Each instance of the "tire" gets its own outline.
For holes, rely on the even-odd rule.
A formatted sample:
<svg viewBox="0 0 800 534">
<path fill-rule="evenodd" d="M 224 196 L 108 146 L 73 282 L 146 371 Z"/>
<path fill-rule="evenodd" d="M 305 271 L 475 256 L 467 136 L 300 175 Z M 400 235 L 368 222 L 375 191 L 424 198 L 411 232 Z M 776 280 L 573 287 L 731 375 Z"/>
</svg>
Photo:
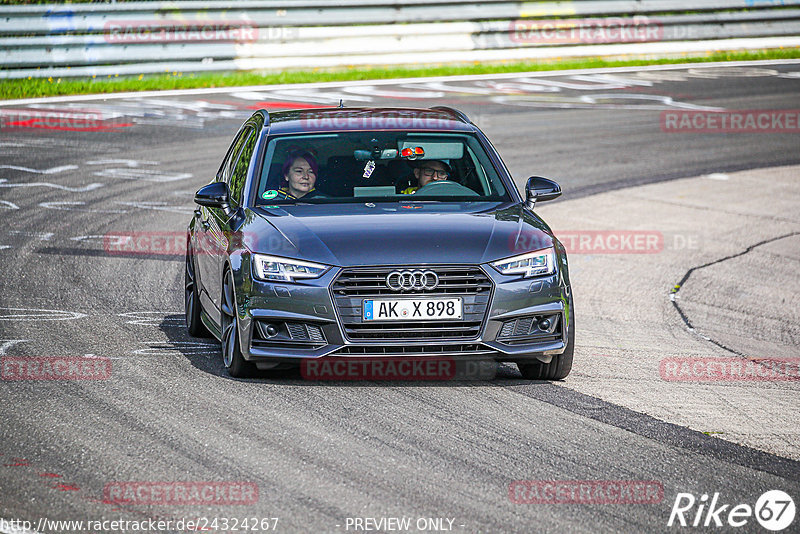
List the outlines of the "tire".
<svg viewBox="0 0 800 534">
<path fill-rule="evenodd" d="M 222 333 L 221 348 L 223 363 L 230 376 L 237 378 L 243 378 L 253 376 L 256 371 L 255 365 L 245 360 L 240 349 L 239 339 L 238 316 L 236 309 L 234 283 L 232 271 L 227 269 L 223 278 L 223 293 L 221 303 Z"/>
<path fill-rule="evenodd" d="M 205 338 L 211 337 L 210 333 L 201 320 L 201 306 L 197 287 L 196 272 L 194 260 L 191 247 L 187 246 L 185 266 L 185 320 L 189 334 L 194 337 Z"/>
<path fill-rule="evenodd" d="M 527 363 L 519 363 L 518 366 L 523 378 L 530 380 L 561 380 L 567 377 L 571 371 L 573 360 L 575 331 L 574 312 L 572 300 L 570 296 L 570 309 L 569 313 L 570 317 L 567 347 L 563 353 L 552 357 L 551 362 L 546 364 L 541 362 Z"/>
</svg>

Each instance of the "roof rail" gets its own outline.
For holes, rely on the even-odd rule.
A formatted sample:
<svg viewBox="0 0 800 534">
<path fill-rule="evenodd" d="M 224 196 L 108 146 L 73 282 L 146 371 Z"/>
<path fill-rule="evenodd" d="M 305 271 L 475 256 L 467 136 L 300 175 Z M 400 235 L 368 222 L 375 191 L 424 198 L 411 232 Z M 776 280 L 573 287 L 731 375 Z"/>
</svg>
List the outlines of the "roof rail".
<svg viewBox="0 0 800 534">
<path fill-rule="evenodd" d="M 264 120 L 264 126 L 269 126 L 270 122 L 269 112 L 265 109 L 259 109 L 258 108 L 257 113 L 259 113 L 263 116 Z"/>
<path fill-rule="evenodd" d="M 463 112 L 457 109 L 446 106 L 434 106 L 428 109 L 448 112 L 457 116 L 459 120 L 468 124 L 472 124 L 472 122 L 467 115 Z"/>
</svg>

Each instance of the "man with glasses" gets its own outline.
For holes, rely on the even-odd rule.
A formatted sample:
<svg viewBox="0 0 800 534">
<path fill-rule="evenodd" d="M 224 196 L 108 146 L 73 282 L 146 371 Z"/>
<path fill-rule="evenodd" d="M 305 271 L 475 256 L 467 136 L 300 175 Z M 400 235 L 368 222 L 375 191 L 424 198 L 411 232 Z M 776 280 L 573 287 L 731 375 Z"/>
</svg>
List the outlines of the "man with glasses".
<svg viewBox="0 0 800 534">
<path fill-rule="evenodd" d="M 412 194 L 432 181 L 448 180 L 451 175 L 451 167 L 446 163 L 439 160 L 419 160 L 413 169 L 413 173 L 418 185 L 405 188 L 400 192 L 403 194 Z"/>
</svg>

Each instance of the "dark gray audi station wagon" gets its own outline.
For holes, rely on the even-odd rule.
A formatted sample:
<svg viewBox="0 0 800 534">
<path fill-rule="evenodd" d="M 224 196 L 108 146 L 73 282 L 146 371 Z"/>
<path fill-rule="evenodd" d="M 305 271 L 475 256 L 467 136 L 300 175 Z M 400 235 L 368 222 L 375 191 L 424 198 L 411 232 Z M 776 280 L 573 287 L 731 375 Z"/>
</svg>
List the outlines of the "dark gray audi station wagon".
<svg viewBox="0 0 800 534">
<path fill-rule="evenodd" d="M 516 363 L 525 379 L 566 378 L 572 366 L 575 329 L 572 297 L 565 249 L 534 211 L 535 202 L 553 199 L 562 193 L 557 183 L 537 176 L 528 179 L 523 199 L 499 155 L 484 134 L 460 111 L 443 107 L 427 109 L 341 107 L 274 112 L 260 110 L 244 123 L 232 142 L 214 180 L 196 193 L 197 208 L 188 229 L 185 295 L 187 325 L 191 335 L 221 339 L 224 365 L 233 377 L 246 376 L 255 371 L 299 366 L 301 362 L 332 357 L 354 359 L 450 358 L 454 360 L 484 359 Z"/>
</svg>

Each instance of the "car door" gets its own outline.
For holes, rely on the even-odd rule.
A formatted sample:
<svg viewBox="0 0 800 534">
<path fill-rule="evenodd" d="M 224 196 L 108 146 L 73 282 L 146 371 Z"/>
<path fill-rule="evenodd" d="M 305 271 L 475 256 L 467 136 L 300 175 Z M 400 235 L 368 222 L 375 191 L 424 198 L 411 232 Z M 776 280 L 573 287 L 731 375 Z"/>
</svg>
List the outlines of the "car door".
<svg viewBox="0 0 800 534">
<path fill-rule="evenodd" d="M 199 297 L 204 309 L 216 323 L 220 325 L 220 313 L 219 309 L 221 293 L 221 261 L 227 247 L 223 226 L 228 218 L 224 211 L 218 208 L 200 207 L 199 222 L 196 239 L 198 246 L 197 260 Z M 218 172 L 215 180 L 227 183 L 230 173 L 236 162 L 245 140 L 253 130 L 251 126 L 245 126 L 239 132 L 232 143 L 224 160 Z"/>
<path fill-rule="evenodd" d="M 235 236 L 230 224 L 232 218 L 230 214 L 238 210 L 241 204 L 241 196 L 249 164 L 255 145 L 256 138 L 255 129 L 249 125 L 243 129 L 235 145 L 228 166 L 224 169 L 221 179 L 227 186 L 230 193 L 231 203 L 230 210 L 227 214 L 223 209 L 213 208 L 209 209 L 208 227 L 207 232 L 208 243 L 211 249 L 208 255 L 209 278 L 212 282 L 209 286 L 208 295 L 214 306 L 215 310 L 219 311 L 221 306 L 223 273 L 223 269 L 229 248 L 229 241 L 233 238 L 235 246 L 239 241 Z M 215 320 L 221 319 L 220 315 Z"/>
</svg>

